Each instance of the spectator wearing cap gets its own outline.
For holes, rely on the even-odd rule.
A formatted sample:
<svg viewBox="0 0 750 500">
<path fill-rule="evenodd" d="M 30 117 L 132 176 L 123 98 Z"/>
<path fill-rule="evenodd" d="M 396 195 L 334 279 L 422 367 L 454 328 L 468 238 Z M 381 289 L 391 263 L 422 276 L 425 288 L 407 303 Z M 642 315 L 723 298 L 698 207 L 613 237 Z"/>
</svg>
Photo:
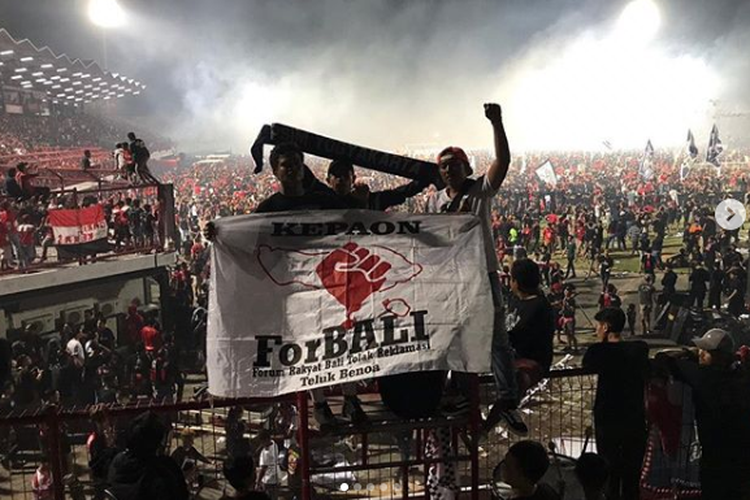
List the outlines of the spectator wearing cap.
<svg viewBox="0 0 750 500">
<path fill-rule="evenodd" d="M 510 151 L 502 120 L 501 107 L 496 104 L 486 104 L 485 115 L 492 124 L 494 135 L 495 158 L 485 174 L 477 179 L 469 179 L 473 172 L 467 154 L 459 147 L 448 147 L 441 151 L 437 158 L 439 173 L 446 187 L 436 193 L 428 200 L 427 211 L 433 213 L 471 213 L 479 217 L 483 233 L 484 251 L 494 307 L 494 322 L 491 352 L 491 366 L 499 397 L 491 412 L 494 421 L 496 415 L 506 422 L 509 428 L 520 435 L 529 432 L 517 409 L 518 401 L 518 389 L 512 351 L 505 324 L 502 292 L 498 272 L 500 268 L 497 257 L 492 230 L 491 204 L 507 174 L 510 161 Z"/>
<path fill-rule="evenodd" d="M 692 339 L 698 351 L 685 349 L 680 351 L 658 353 L 657 365 L 666 367 L 670 374 L 692 388 L 698 436 L 702 448 L 700 467 L 702 499 L 707 500 L 732 499 L 750 499 L 750 464 L 747 459 L 750 448 L 750 375 L 747 368 L 736 361 L 734 341 L 727 331 L 715 328 L 706 332 L 702 337 Z"/>
<path fill-rule="evenodd" d="M 539 442 L 524 440 L 513 445 L 509 449 L 500 465 L 500 479 L 513 489 L 513 498 L 517 500 L 559 500 L 560 496 L 548 484 L 541 482 L 550 465 L 549 459 L 545 449 Z"/>
<path fill-rule="evenodd" d="M 595 316 L 597 337 L 599 342 L 589 347 L 582 362 L 584 368 L 598 374 L 598 380 L 594 408 L 594 419 L 598 452 L 610 463 L 610 479 L 607 498 L 638 499 L 639 495 L 640 472 L 646 445 L 647 432 L 644 402 L 644 389 L 649 370 L 648 345 L 642 341 L 622 341 L 622 333 L 627 318 L 620 308 L 609 307 L 601 310 Z"/>
</svg>

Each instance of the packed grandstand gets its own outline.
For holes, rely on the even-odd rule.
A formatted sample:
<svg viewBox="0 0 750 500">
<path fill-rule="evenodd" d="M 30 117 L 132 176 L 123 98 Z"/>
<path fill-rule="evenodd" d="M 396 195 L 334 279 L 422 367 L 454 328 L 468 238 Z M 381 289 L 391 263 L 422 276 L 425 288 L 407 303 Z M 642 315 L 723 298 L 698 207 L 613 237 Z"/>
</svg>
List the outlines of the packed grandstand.
<svg viewBox="0 0 750 500">
<path fill-rule="evenodd" d="M 728 198 L 747 206 L 750 150 L 730 146 L 696 153 L 691 132 L 684 150 L 513 151 L 513 137 L 505 138 L 500 107 L 486 105 L 484 115 L 494 129 L 495 149 L 439 148 L 405 156 L 434 165 L 441 178 L 388 174 L 345 157 L 317 157 L 287 142 L 266 149 L 260 166 L 249 154 L 177 155 L 171 140 L 106 108 L 17 86 L 6 77 L 25 51 L 59 64 L 60 57 L 0 32 L 0 498 L 147 498 L 140 483 L 168 498 L 249 498 L 260 490 L 270 497 L 697 498 L 707 485 L 717 491 L 747 493 L 747 460 L 738 449 L 750 444 L 747 289 L 749 226 L 723 228 L 715 207 Z M 498 181 L 486 206 L 491 256 L 502 301 L 484 301 L 499 314 L 513 354 L 511 373 L 520 394 L 510 403 L 502 400 L 494 352 L 500 349 L 492 337 L 492 374 L 475 374 L 466 381 L 456 370 L 359 380 L 329 388 L 309 404 L 306 391 L 227 397 L 210 393 L 209 314 L 217 314 L 213 250 L 237 216 L 305 206 L 305 215 L 323 216 L 330 207 L 355 211 L 387 199 L 387 215 L 479 211 L 452 204 L 449 193 L 453 168 Z M 693 338 L 719 375 L 705 378 L 690 359 Z M 304 186 L 285 176 L 284 169 L 304 171 Z M 165 468 L 156 481 L 145 471 L 144 463 Z M 473 196 L 470 185 L 450 192 L 459 199 Z M 88 64 L 83 71 L 113 79 L 112 74 Z M 81 64 L 64 56 L 71 73 Z"/>
</svg>

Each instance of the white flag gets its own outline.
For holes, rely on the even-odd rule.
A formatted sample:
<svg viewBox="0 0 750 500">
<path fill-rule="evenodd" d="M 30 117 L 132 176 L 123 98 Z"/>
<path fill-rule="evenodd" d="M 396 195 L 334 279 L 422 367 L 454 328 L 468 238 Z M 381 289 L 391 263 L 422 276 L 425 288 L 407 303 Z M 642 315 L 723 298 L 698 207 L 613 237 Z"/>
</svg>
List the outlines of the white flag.
<svg viewBox="0 0 750 500">
<path fill-rule="evenodd" d="M 316 213 L 255 214 L 216 220 L 218 238 L 213 246 L 207 350 L 207 363 L 210 393 L 222 397 L 265 397 L 392 374 L 424 370 L 489 371 L 493 313 L 480 221 L 472 215 L 387 214 L 378 212 L 351 210 Z"/>
<path fill-rule="evenodd" d="M 549 160 L 546 160 L 541 166 L 536 169 L 536 174 L 540 180 L 546 183 L 549 187 L 556 188 L 558 179 L 552 164 Z"/>
</svg>

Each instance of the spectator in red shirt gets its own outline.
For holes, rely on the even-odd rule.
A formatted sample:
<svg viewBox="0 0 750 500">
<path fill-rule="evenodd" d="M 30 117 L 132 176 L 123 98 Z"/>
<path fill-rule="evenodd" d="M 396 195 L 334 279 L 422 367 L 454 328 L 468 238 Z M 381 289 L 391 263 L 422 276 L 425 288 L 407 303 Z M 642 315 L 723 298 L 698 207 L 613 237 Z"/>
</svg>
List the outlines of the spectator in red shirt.
<svg viewBox="0 0 750 500">
<path fill-rule="evenodd" d="M 144 326 L 144 318 L 138 311 L 136 305 L 129 305 L 128 312 L 125 320 L 127 337 L 133 345 L 135 345 L 141 342 L 141 331 Z"/>
<path fill-rule="evenodd" d="M 162 346 L 161 332 L 157 328 L 157 323 L 153 320 L 148 320 L 145 326 L 141 329 L 140 334 L 141 339 L 147 352 L 154 352 Z"/>
<path fill-rule="evenodd" d="M 21 218 L 21 222 L 18 226 L 18 232 L 20 245 L 19 264 L 21 268 L 25 268 L 32 264 L 35 259 L 35 243 L 34 239 L 35 235 L 35 227 L 30 223 L 31 219 L 29 214 L 24 214 Z"/>
</svg>

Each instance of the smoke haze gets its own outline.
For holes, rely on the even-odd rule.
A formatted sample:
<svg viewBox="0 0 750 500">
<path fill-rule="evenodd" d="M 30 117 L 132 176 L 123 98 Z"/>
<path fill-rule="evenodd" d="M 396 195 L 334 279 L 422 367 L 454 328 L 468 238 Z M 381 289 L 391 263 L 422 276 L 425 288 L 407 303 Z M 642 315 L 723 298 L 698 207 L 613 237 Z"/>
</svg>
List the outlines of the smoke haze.
<svg viewBox="0 0 750 500">
<path fill-rule="evenodd" d="M 603 140 L 623 148 L 642 147 L 650 137 L 656 147 L 682 146 L 688 126 L 703 143 L 715 118 L 728 145 L 747 143 L 750 117 L 732 116 L 750 111 L 750 61 L 745 52 L 750 43 L 750 3 L 739 0 L 656 0 L 662 21 L 653 39 L 639 40 L 641 30 L 623 28 L 619 17 L 628 2 L 515 0 L 496 1 L 278 1 L 120 0 L 129 17 L 127 27 L 106 33 L 109 69 L 144 81 L 149 87 L 141 96 L 118 103 L 121 112 L 144 117 L 148 125 L 172 137 L 183 150 L 229 149 L 245 153 L 262 123 L 281 122 L 364 145 L 397 151 L 407 145 L 490 147 L 490 131 L 480 106 L 491 99 L 502 104 L 513 149 L 601 149 Z M 48 0 L 29 0 L 0 6 L 0 20 L 12 34 L 75 56 L 102 61 L 101 33 L 86 20 L 86 1 L 65 3 Z"/>
</svg>

